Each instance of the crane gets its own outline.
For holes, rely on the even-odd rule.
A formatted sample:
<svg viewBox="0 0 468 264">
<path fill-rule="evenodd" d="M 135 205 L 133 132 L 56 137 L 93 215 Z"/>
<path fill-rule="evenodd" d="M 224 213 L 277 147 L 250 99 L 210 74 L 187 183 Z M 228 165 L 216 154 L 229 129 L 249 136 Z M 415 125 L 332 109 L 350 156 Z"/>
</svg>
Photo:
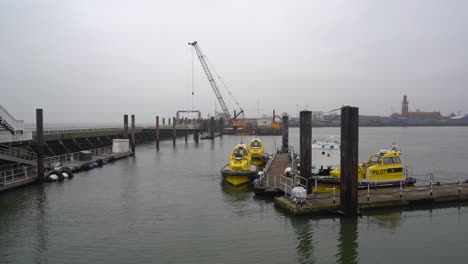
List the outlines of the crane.
<svg viewBox="0 0 468 264">
<path fill-rule="evenodd" d="M 196 41 L 188 43 L 188 45 L 192 45 L 196 52 L 201 64 L 204 71 L 213 90 L 221 107 L 223 111 L 223 115 L 226 120 L 229 121 L 231 120 L 231 116 L 224 100 L 212 75 L 207 63 L 206 58 L 205 60 L 206 56 L 203 53 L 198 45 L 197 41 Z M 234 121 L 240 114 L 243 114 L 243 110 L 236 101 L 236 103 L 239 107 L 241 111 L 238 113 L 233 117 Z"/>
</svg>

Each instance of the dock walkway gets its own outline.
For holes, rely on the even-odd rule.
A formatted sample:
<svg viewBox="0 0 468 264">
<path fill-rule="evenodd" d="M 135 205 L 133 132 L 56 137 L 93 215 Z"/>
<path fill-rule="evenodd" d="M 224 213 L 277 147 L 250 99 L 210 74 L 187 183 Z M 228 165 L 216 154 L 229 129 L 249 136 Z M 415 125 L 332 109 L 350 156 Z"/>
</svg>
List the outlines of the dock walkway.
<svg viewBox="0 0 468 264">
<path fill-rule="evenodd" d="M 284 192 L 284 187 L 281 183 L 281 179 L 285 169 L 291 166 L 291 161 L 290 154 L 286 153 L 276 153 L 273 157 L 267 164 L 265 167 L 263 179 L 256 183 L 253 188 L 253 192 L 257 195 L 266 195 L 275 196 L 280 194 Z"/>
<path fill-rule="evenodd" d="M 431 185 L 421 186 L 414 186 L 402 188 L 393 188 L 362 190 L 358 190 L 358 206 L 360 211 L 380 209 L 396 207 L 412 207 L 424 205 L 431 205 L 437 203 L 444 203 L 466 201 L 468 200 L 468 182 L 459 183 L 451 183 L 429 186 Z M 340 209 L 340 194 L 338 191 L 336 194 L 330 193 L 316 194 L 308 195 L 304 204 L 295 203 L 291 197 L 285 196 L 275 198 L 275 206 L 286 211 L 288 213 L 294 215 L 319 215 L 335 213 Z"/>
</svg>

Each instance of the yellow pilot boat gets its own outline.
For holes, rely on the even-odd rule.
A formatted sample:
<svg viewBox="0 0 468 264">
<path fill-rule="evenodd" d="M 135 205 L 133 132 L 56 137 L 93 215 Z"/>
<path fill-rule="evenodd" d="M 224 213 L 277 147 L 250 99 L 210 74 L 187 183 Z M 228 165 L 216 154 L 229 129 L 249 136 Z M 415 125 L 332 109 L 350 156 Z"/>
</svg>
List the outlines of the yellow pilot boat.
<svg viewBox="0 0 468 264">
<path fill-rule="evenodd" d="M 228 183 L 237 186 L 250 182 L 250 178 L 256 177 L 258 172 L 255 166 L 253 166 L 251 162 L 252 158 L 248 149 L 245 144 L 238 144 L 234 149 L 231 155 L 229 163 L 221 171 L 221 173 Z"/>
<path fill-rule="evenodd" d="M 269 156 L 264 152 L 264 148 L 262 143 L 258 137 L 254 137 L 250 143 L 248 149 L 251 155 L 252 159 L 252 164 L 259 166 L 260 165 L 264 165 L 269 158 Z"/>
<path fill-rule="evenodd" d="M 416 179 L 405 176 L 403 164 L 401 163 L 400 156 L 404 153 L 399 151 L 394 145 L 391 150 L 382 150 L 370 156 L 367 161 L 358 165 L 358 188 L 365 189 L 363 188 L 393 187 L 402 185 L 405 186 L 410 186 L 416 184 Z M 316 188 L 314 188 L 314 192 L 329 192 L 334 187 L 339 189 L 341 175 L 340 168 L 330 171 L 330 176 L 320 176 L 312 177 L 312 180 L 315 181 Z"/>
</svg>

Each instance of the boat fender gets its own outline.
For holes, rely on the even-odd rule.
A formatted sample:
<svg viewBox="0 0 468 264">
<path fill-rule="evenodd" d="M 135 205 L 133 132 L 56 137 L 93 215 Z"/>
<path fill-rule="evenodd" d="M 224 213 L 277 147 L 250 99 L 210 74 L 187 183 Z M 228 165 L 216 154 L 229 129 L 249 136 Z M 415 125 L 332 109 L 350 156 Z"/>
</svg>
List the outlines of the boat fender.
<svg viewBox="0 0 468 264">
<path fill-rule="evenodd" d="M 72 170 L 67 167 L 66 168 L 62 168 L 61 171 L 62 175 L 66 178 L 70 179 L 74 177 L 73 172 L 72 174 Z"/>
<path fill-rule="evenodd" d="M 97 159 L 97 163 L 96 161 L 98 167 L 102 167 L 103 166 L 103 162 L 100 158 L 98 161 Z"/>
<path fill-rule="evenodd" d="M 50 172 L 48 178 L 49 181 L 63 181 L 64 179 L 64 177 L 61 172 L 57 170 L 54 170 Z"/>
<path fill-rule="evenodd" d="M 89 170 L 90 169 L 94 168 L 94 163 L 89 163 L 88 166 Z"/>
<path fill-rule="evenodd" d="M 292 171 L 291 167 L 287 167 L 284 171 L 284 175 L 289 176 L 291 176 Z"/>
<path fill-rule="evenodd" d="M 257 184 L 259 181 L 258 177 L 257 179 L 256 177 L 253 181 L 253 184 Z"/>
<path fill-rule="evenodd" d="M 88 167 L 88 163 L 84 163 L 86 164 L 82 164 L 80 167 L 80 170 L 88 170 L 89 168 Z"/>
</svg>

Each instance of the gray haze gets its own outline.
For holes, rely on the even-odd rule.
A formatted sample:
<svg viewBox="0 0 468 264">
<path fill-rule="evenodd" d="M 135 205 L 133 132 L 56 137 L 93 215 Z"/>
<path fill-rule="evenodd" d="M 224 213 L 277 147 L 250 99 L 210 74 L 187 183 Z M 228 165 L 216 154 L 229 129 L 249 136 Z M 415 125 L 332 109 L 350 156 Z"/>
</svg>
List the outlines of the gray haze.
<svg viewBox="0 0 468 264">
<path fill-rule="evenodd" d="M 186 42 L 197 40 L 204 51 L 249 116 L 257 116 L 257 100 L 260 113 L 271 114 L 271 109 L 296 115 L 297 108 L 326 111 L 344 105 L 358 106 L 362 115 L 389 115 L 400 110 L 403 94 L 409 95 L 410 111 L 418 108 L 425 111 L 440 110 L 444 115 L 460 111 L 467 113 L 468 48 L 468 1 L 375 1 L 271 1 L 127 1 L 105 0 L 76 1 L 2 0 L 0 4 L 0 103 L 18 118 L 33 122 L 36 107 L 43 107 L 46 122 L 119 123 L 123 113 L 136 114 L 138 122 L 152 122 L 155 115 L 174 116 L 176 109 L 192 109 L 190 68 L 191 52 Z M 197 59 L 195 65 L 195 108 L 206 114 L 215 112 L 215 97 Z M 233 103 L 223 87 L 222 91 L 232 110 Z"/>
</svg>

